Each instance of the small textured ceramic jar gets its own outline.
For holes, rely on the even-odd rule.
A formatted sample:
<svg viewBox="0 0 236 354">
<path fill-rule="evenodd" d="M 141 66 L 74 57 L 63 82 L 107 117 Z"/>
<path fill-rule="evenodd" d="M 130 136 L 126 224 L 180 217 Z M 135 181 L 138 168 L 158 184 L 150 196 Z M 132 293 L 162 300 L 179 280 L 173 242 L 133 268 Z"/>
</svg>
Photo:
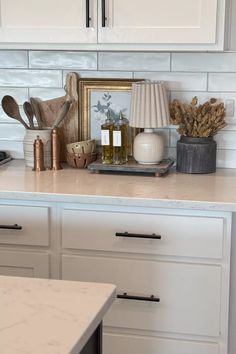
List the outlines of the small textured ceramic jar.
<svg viewBox="0 0 236 354">
<path fill-rule="evenodd" d="M 42 130 L 26 130 L 26 133 L 23 142 L 23 146 L 25 162 L 26 166 L 30 167 L 34 167 L 34 148 L 33 146 L 34 142 L 37 138 L 38 135 L 41 140 L 42 140 L 44 147 L 43 145 L 44 151 L 44 164 L 46 168 L 50 168 L 51 164 L 51 129 L 46 129 Z"/>
</svg>

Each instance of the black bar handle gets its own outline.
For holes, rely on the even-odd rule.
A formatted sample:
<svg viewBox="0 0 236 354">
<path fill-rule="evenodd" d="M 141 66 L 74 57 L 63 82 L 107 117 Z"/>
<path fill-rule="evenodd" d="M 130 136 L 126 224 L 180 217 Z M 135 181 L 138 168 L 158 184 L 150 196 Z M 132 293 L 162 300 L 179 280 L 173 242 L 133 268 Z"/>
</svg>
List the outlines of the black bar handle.
<svg viewBox="0 0 236 354">
<path fill-rule="evenodd" d="M 160 240 L 161 239 L 161 235 L 156 235 L 155 233 L 151 234 L 140 234 L 125 232 L 124 233 L 120 232 L 116 232 L 115 236 L 122 237 L 128 237 L 148 239 L 156 239 Z"/>
<path fill-rule="evenodd" d="M 134 300 L 141 301 L 156 302 L 160 302 L 160 298 L 153 296 L 155 295 L 147 296 L 149 297 L 144 296 L 128 295 L 126 292 L 122 294 L 117 294 L 117 298 L 122 299 Z"/>
<path fill-rule="evenodd" d="M 89 28 L 90 26 L 90 19 L 91 21 L 90 14 L 90 0 L 86 0 L 86 27 Z"/>
<path fill-rule="evenodd" d="M 101 0 L 101 4 L 102 18 L 102 27 L 106 27 L 106 18 L 107 20 L 106 15 L 106 7 L 105 0 Z"/>
<path fill-rule="evenodd" d="M 15 225 L 0 225 L 0 229 L 15 230 L 21 230 L 22 228 L 23 227 L 17 224 L 13 224 Z"/>
</svg>

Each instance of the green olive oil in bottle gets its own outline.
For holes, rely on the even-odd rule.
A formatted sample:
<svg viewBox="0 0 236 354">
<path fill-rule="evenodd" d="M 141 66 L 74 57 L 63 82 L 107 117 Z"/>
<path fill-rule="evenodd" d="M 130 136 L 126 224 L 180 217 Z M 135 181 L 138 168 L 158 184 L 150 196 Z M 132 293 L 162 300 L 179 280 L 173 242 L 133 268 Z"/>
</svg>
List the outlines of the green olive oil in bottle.
<svg viewBox="0 0 236 354">
<path fill-rule="evenodd" d="M 110 115 L 110 111 L 108 111 L 106 120 L 105 121 L 101 126 L 101 135 L 102 155 L 102 163 L 105 164 L 112 164 L 113 162 L 113 131 L 114 123 Z"/>
<path fill-rule="evenodd" d="M 120 114 L 119 119 L 118 121 L 114 123 L 113 134 L 113 163 L 118 165 L 119 164 L 123 164 L 127 162 L 128 160 L 128 120 L 124 118 L 124 117 L 121 111 Z"/>
</svg>

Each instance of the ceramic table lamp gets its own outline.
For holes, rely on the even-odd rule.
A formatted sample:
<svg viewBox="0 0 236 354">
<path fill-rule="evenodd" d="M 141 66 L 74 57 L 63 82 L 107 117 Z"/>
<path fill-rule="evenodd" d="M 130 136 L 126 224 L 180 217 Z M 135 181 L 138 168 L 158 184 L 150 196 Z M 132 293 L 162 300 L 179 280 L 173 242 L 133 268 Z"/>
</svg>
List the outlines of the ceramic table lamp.
<svg viewBox="0 0 236 354">
<path fill-rule="evenodd" d="M 167 93 L 165 87 L 164 82 L 148 81 L 143 81 L 141 82 L 137 82 L 132 85 L 131 107 L 129 123 L 130 127 L 144 128 L 144 132 L 138 134 L 134 139 L 133 154 L 135 160 L 141 164 L 158 164 L 163 159 L 164 149 L 164 142 L 162 136 L 155 132 L 154 129 L 169 125 L 169 105 L 167 97 Z"/>
</svg>

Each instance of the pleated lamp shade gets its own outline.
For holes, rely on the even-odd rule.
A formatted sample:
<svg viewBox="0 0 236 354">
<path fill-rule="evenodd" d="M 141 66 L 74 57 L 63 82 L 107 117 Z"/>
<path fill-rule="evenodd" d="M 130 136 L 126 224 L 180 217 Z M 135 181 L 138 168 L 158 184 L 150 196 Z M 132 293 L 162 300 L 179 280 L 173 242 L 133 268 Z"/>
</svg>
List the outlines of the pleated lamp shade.
<svg viewBox="0 0 236 354">
<path fill-rule="evenodd" d="M 167 94 L 164 82 L 143 81 L 141 82 L 134 83 L 132 87 L 132 91 L 129 124 L 131 127 L 144 128 L 144 132 L 137 135 L 134 140 L 133 151 L 133 155 L 136 161 L 141 164 L 158 164 L 163 159 L 164 151 L 164 142 L 162 136 L 155 132 L 154 129 L 163 127 L 169 125 L 169 105 L 167 97 Z"/>
<path fill-rule="evenodd" d="M 131 127 L 144 128 L 157 128 L 169 125 L 169 105 L 167 97 L 167 94 L 164 82 L 150 81 L 145 81 L 141 82 L 133 83 L 132 88 L 131 105 L 129 123 Z"/>
</svg>

